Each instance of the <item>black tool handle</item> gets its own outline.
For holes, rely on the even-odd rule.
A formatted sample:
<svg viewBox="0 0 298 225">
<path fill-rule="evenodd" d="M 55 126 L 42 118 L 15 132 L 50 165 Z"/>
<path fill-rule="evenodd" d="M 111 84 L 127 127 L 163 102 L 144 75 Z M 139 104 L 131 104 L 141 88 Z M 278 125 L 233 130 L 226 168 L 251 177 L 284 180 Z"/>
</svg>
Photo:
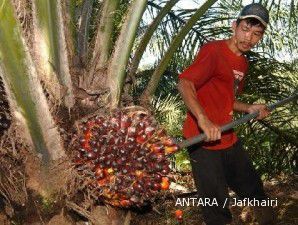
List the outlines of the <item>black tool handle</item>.
<svg viewBox="0 0 298 225">
<path fill-rule="evenodd" d="M 259 114 L 259 112 L 253 112 L 255 113 L 248 114 L 236 120 L 221 127 L 221 132 L 224 132 L 229 130 L 240 124 L 244 123 L 252 119 L 256 118 Z M 178 143 L 179 148 L 183 148 L 188 147 L 195 144 L 199 143 L 205 139 L 206 137 L 205 133 L 201 134 L 192 138 L 185 140 L 180 143 Z M 298 92 L 289 97 L 272 104 L 266 107 L 271 111 L 274 110 L 274 109 L 290 102 L 296 99 L 297 99 L 298 95 Z"/>
</svg>

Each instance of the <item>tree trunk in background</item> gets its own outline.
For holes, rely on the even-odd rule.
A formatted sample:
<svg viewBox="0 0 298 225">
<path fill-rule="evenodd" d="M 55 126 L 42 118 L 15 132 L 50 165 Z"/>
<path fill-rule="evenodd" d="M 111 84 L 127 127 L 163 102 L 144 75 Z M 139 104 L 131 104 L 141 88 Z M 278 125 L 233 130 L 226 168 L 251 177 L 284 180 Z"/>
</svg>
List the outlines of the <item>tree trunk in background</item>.
<svg viewBox="0 0 298 225">
<path fill-rule="evenodd" d="M 126 69 L 136 35 L 136 32 L 145 9 L 147 4 L 147 0 L 134 0 L 129 7 L 128 12 L 121 30 L 120 34 L 117 40 L 111 60 L 108 66 L 108 83 L 110 90 L 110 98 L 111 108 L 115 108 L 118 107 L 121 99 L 121 95 L 125 80 L 126 76 Z"/>
<path fill-rule="evenodd" d="M 88 66 L 88 72 L 85 74 L 84 79 L 81 85 L 84 89 L 91 93 L 103 87 L 106 83 L 105 81 L 106 77 L 104 73 L 107 67 L 108 60 L 110 56 L 112 48 L 114 27 L 114 18 L 116 14 L 116 11 L 119 5 L 120 0 L 106 0 L 103 4 L 100 14 L 100 20 L 96 35 L 95 44 L 92 57 Z"/>
<path fill-rule="evenodd" d="M 92 10 L 92 6 L 94 2 L 94 0 L 88 0 L 90 1 L 85 1 L 83 2 L 82 11 L 80 19 L 78 34 L 78 39 L 77 46 L 78 56 L 83 67 L 85 67 L 87 62 L 88 54 L 88 44 L 90 25 L 90 19 Z"/>
<path fill-rule="evenodd" d="M 70 108 L 74 105 L 74 100 L 72 83 L 69 71 L 69 67 L 67 49 L 65 38 L 64 27 L 61 4 L 60 0 L 33 0 L 33 13 L 34 41 L 36 60 L 39 69 L 38 72 L 53 96 L 58 102 L 63 98 L 64 105 Z"/>
</svg>

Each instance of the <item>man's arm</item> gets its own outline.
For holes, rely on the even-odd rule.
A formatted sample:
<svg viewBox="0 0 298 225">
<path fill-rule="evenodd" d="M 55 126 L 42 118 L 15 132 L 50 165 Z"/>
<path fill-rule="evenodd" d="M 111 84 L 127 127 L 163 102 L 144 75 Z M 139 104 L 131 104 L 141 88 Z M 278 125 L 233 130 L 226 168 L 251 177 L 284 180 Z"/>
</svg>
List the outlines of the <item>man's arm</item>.
<svg viewBox="0 0 298 225">
<path fill-rule="evenodd" d="M 249 104 L 241 102 L 237 100 L 235 100 L 233 107 L 234 110 L 239 112 L 252 113 L 258 111 L 259 111 L 259 117 L 258 115 L 257 119 L 260 120 L 268 116 L 270 112 L 265 104 Z"/>
<path fill-rule="evenodd" d="M 252 105 L 245 103 L 241 102 L 237 100 L 235 100 L 233 107 L 234 110 L 238 112 L 241 112 L 248 113 L 248 108 Z"/>
<path fill-rule="evenodd" d="M 221 138 L 221 132 L 219 127 L 211 122 L 207 117 L 203 109 L 199 103 L 196 97 L 196 92 L 195 88 L 194 83 L 186 79 L 181 78 L 183 79 L 180 79 L 178 85 L 178 89 L 181 95 L 183 100 L 187 107 L 195 117 L 197 119 L 199 127 L 203 130 L 207 137 L 206 141 L 213 141 L 217 140 Z"/>
</svg>

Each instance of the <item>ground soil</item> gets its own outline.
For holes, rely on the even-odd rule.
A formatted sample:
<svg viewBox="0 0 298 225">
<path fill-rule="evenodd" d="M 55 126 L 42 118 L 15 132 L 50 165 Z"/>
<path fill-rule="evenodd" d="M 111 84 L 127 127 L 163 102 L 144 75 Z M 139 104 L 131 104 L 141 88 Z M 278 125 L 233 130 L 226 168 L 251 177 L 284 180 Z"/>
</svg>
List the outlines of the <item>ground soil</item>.
<svg viewBox="0 0 298 225">
<path fill-rule="evenodd" d="M 196 206 L 183 206 L 179 205 L 175 206 L 177 197 L 169 198 L 162 200 L 163 199 L 158 200 L 154 206 L 144 211 L 134 212 L 131 225 L 172 225 L 176 224 L 191 225 L 201 225 L 203 220 L 200 208 Z M 277 217 L 276 221 L 277 225 L 298 225 L 298 178 L 294 176 L 290 178 L 280 178 L 282 177 L 265 182 L 265 187 L 266 191 L 271 198 L 272 199 L 277 199 L 277 206 L 274 206 L 274 210 Z M 253 213 L 251 208 L 247 207 L 234 206 L 230 208 L 233 215 L 233 223 L 230 225 L 257 225 L 258 223 L 254 219 Z M 179 209 L 183 210 L 183 221 L 179 222 L 175 217 L 175 211 Z M 187 196 L 189 198 L 196 198 L 195 192 L 194 194 Z M 231 194 L 233 198 L 233 193 L 231 193 Z"/>
<path fill-rule="evenodd" d="M 200 208 L 196 206 L 186 206 L 176 205 L 177 198 L 196 198 L 195 192 L 188 194 L 179 194 L 172 190 L 165 193 L 157 198 L 155 203 L 141 209 L 134 209 L 130 211 L 131 217 L 131 225 L 176 225 L 181 224 L 186 225 L 201 225 L 202 221 L 202 216 Z M 76 215 L 68 209 L 62 204 L 47 205 L 41 202 L 29 193 L 29 200 L 30 204 L 25 207 L 21 207 L 13 209 L 9 209 L 3 202 L 0 202 L 0 225 L 38 225 L 42 224 L 47 225 L 91 225 L 91 222 L 81 216 Z M 298 225 L 298 176 L 292 176 L 290 177 L 279 177 L 265 182 L 265 190 L 272 199 L 277 199 L 277 206 L 274 206 L 274 210 L 277 216 L 277 225 Z M 251 208 L 235 206 L 230 208 L 234 219 L 232 225 L 257 225 L 254 218 Z M 183 211 L 183 220 L 179 222 L 175 217 L 175 211 L 179 209 Z M 97 214 L 96 219 L 100 225 L 103 224 L 103 218 Z M 191 180 L 190 175 L 186 176 L 184 175 L 182 180 Z M 110 223 L 104 223 L 106 225 Z M 231 192 L 232 198 L 233 193 Z M 13 211 L 13 213 L 8 212 Z"/>
</svg>

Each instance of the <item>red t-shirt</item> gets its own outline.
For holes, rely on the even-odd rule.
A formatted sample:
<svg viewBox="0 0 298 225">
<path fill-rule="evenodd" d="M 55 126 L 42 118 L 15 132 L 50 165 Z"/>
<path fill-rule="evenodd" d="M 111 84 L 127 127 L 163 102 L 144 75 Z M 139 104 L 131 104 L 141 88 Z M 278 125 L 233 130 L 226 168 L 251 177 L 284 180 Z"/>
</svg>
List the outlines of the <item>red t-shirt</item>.
<svg viewBox="0 0 298 225">
<path fill-rule="evenodd" d="M 207 43 L 201 47 L 197 57 L 191 66 L 186 69 L 183 73 L 179 75 L 180 79 L 186 79 L 192 81 L 195 86 L 198 101 L 203 108 L 209 120 L 218 125 L 221 126 L 232 121 L 233 107 L 235 99 L 235 83 L 238 87 L 238 91 L 241 91 L 243 87 L 243 79 L 248 67 L 247 59 L 243 56 L 238 56 L 229 49 L 226 40 L 220 40 Z M 222 133 L 221 140 L 212 143 L 204 142 L 202 147 L 213 150 L 218 150 L 227 148 L 233 145 L 238 140 L 236 135 L 232 130 Z M 198 126 L 196 118 L 189 111 L 183 127 L 183 133 L 185 138 L 189 138 L 198 135 L 201 131 Z"/>
</svg>

